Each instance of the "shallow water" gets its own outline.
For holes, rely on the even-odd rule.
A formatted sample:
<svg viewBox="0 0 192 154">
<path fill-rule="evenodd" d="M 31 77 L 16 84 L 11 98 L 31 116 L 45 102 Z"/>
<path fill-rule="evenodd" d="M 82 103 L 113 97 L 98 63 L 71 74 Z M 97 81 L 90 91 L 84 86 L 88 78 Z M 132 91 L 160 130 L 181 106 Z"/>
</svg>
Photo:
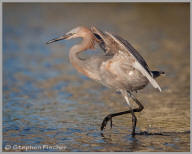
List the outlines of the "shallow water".
<svg viewBox="0 0 192 154">
<path fill-rule="evenodd" d="M 9 3 L 3 5 L 3 143 L 4 151 L 190 151 L 190 94 L 189 37 L 189 5 L 185 4 L 135 4 L 131 3 L 125 4 L 46 4 L 13 4 Z M 77 72 L 69 62 L 68 55 L 69 48 L 80 40 L 63 41 L 46 46 L 45 42 L 70 30 L 79 25 L 94 25 L 104 30 L 118 34 L 128 40 L 141 54 L 145 58 L 151 69 L 165 71 L 168 76 L 157 78 L 158 82 L 163 90 L 161 94 L 150 86 L 150 85 L 136 94 L 137 98 L 142 102 L 145 108 L 141 113 L 136 113 L 138 120 L 136 131 L 139 134 L 134 138 L 131 137 L 131 116 L 127 115 L 119 117 L 113 119 L 113 130 L 108 125 L 102 136 L 100 129 L 100 125 L 103 119 L 107 114 L 126 110 L 128 108 L 122 97 L 114 91 L 106 88 L 91 80 Z M 148 134 L 142 135 L 143 132 Z"/>
</svg>

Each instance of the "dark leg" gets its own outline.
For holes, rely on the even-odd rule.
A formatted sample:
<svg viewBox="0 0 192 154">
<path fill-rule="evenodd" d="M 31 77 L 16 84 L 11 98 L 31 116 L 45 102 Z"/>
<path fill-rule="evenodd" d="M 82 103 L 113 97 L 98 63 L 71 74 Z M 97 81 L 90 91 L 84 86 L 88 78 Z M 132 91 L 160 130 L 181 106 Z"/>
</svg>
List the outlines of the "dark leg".
<svg viewBox="0 0 192 154">
<path fill-rule="evenodd" d="M 136 97 L 129 92 L 128 91 L 129 96 L 135 101 L 133 102 L 136 102 L 139 107 L 137 111 L 137 112 L 141 112 L 144 108 L 142 104 L 138 101 Z M 133 138 L 135 135 L 135 131 L 137 120 L 137 119 L 134 113 L 134 110 L 132 110 L 132 119 L 133 129 L 132 134 Z"/>
<path fill-rule="evenodd" d="M 111 129 L 112 127 L 112 118 L 118 116 L 125 114 L 131 113 L 132 115 L 132 119 L 133 127 L 132 136 L 136 135 L 135 134 L 135 131 L 137 119 L 134 113 L 135 112 L 139 112 L 143 110 L 144 109 L 143 105 L 139 102 L 135 96 L 130 93 L 128 93 L 132 99 L 133 99 L 136 104 L 138 104 L 139 107 L 134 109 L 129 109 L 131 110 L 116 113 L 110 114 L 105 117 L 101 125 L 101 132 L 106 126 L 108 121 L 110 120 L 111 124 Z"/>
<path fill-rule="evenodd" d="M 133 111 L 134 110 L 130 110 L 133 112 L 131 112 L 132 116 L 132 135 L 134 138 L 135 134 L 135 131 L 137 119 Z"/>
</svg>

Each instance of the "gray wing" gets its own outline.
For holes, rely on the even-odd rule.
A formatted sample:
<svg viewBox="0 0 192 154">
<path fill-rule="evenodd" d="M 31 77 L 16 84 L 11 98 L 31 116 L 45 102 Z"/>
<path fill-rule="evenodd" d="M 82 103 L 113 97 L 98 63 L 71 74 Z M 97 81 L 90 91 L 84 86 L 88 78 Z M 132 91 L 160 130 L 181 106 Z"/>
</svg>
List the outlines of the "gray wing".
<svg viewBox="0 0 192 154">
<path fill-rule="evenodd" d="M 130 44 L 130 43 L 119 36 L 115 35 L 111 35 L 113 34 L 107 32 L 103 32 L 99 30 L 95 27 L 92 27 L 91 29 L 96 38 L 98 38 L 101 44 L 100 46 L 104 51 L 112 54 L 113 55 L 120 51 L 124 52 L 127 54 L 132 55 L 131 57 L 133 58 L 135 62 L 132 63 L 132 66 L 143 74 L 149 81 L 153 86 L 154 87 L 159 89 L 160 92 L 161 90 L 161 88 L 160 87 L 153 77 L 153 75 L 144 59 L 143 58 Z"/>
<path fill-rule="evenodd" d="M 153 77 L 152 72 L 150 71 L 148 66 L 145 61 L 139 53 L 125 40 L 118 36 L 115 36 L 107 32 L 104 32 L 108 35 L 119 45 L 119 51 L 127 52 L 127 53 L 132 55 L 132 56 L 135 60 L 136 61 L 132 63 L 132 66 L 143 74 L 149 81 L 153 86 L 154 88 L 158 88 L 160 92 L 161 90 L 161 88 L 160 87 Z"/>
<path fill-rule="evenodd" d="M 126 49 L 134 56 L 137 60 L 145 69 L 153 78 L 153 74 L 152 74 L 150 69 L 149 68 L 149 67 L 143 58 L 139 53 L 128 41 L 117 35 L 114 35 L 110 34 L 114 37 L 122 44 L 123 44 Z M 97 29 L 94 27 L 95 28 L 93 32 L 93 33 L 95 36 L 99 41 L 99 45 L 100 47 L 105 53 L 113 55 L 116 53 L 112 52 L 113 48 L 112 50 L 111 47 L 108 47 L 109 48 L 111 49 L 108 52 L 107 50 L 107 46 L 110 46 L 107 43 L 110 41 L 111 46 L 113 44 L 115 43 L 110 40 L 112 38 L 110 36 L 108 33 L 101 32 L 103 31 Z M 118 51 L 118 49 L 115 50 Z"/>
<path fill-rule="evenodd" d="M 149 67 L 143 58 L 139 53 L 128 41 L 117 35 L 114 35 L 114 37 L 120 41 L 128 50 L 130 53 L 131 51 L 131 53 L 137 60 L 146 70 L 153 78 L 153 75 L 150 70 Z"/>
<path fill-rule="evenodd" d="M 118 43 L 114 41 L 113 37 L 119 41 L 119 43 L 123 44 L 124 46 L 136 59 L 144 68 L 153 78 L 153 75 L 150 70 L 147 64 L 143 58 L 138 52 L 128 41 L 117 35 L 113 35 L 107 32 L 106 33 L 102 31 L 95 27 L 90 28 L 95 36 L 99 41 L 98 43 L 100 47 L 106 54 L 110 55 L 114 55 L 119 49 L 116 45 L 115 47 L 117 47 L 114 52 L 114 50 L 112 46 L 112 45 L 116 43 L 116 44 Z M 109 49 L 111 50 L 106 50 Z"/>
</svg>

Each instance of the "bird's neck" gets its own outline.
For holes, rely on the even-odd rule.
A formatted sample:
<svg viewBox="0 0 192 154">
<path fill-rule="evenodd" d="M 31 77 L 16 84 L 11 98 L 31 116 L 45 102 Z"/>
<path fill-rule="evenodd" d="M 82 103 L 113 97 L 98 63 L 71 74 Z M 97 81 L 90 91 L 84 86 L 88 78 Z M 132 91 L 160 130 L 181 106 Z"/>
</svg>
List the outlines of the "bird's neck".
<svg viewBox="0 0 192 154">
<path fill-rule="evenodd" d="M 91 35 L 89 37 L 88 35 L 85 39 L 84 37 L 82 41 L 80 44 L 75 45 L 70 49 L 69 56 L 70 61 L 75 68 L 80 72 L 86 75 L 87 76 L 88 76 L 86 68 L 85 60 L 81 59 L 79 56 L 80 53 L 89 49 L 94 48 L 94 40 Z"/>
</svg>

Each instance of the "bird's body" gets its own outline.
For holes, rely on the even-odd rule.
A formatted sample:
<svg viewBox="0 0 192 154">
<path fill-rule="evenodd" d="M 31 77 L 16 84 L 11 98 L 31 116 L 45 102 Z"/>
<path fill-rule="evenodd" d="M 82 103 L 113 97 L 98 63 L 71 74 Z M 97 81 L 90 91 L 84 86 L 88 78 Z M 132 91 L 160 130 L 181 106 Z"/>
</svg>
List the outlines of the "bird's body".
<svg viewBox="0 0 192 154">
<path fill-rule="evenodd" d="M 70 61 L 75 68 L 80 72 L 92 79 L 93 79 L 110 88 L 112 88 L 116 90 L 125 89 L 123 90 L 133 91 L 141 89 L 147 85 L 148 81 L 146 77 L 132 66 L 132 64 L 134 60 L 131 55 L 126 52 L 120 51 L 113 55 L 95 55 L 87 59 L 84 59 L 80 58 L 79 54 L 89 49 L 94 47 L 94 42 L 92 41 L 94 37 L 91 31 L 85 30 L 85 32 L 89 34 L 85 38 L 84 36 L 82 43 L 74 46 L 71 49 L 69 53 L 69 57 Z"/>
<path fill-rule="evenodd" d="M 136 117 L 133 112 L 140 112 L 143 108 L 142 104 L 131 94 L 131 92 L 139 90 L 143 88 L 150 82 L 153 86 L 161 91 L 161 90 L 154 78 L 157 77 L 164 72 L 154 71 L 150 71 L 149 67 L 141 55 L 125 40 L 119 36 L 115 36 L 107 32 L 103 32 L 93 27 L 91 29 L 84 27 L 77 27 L 69 32 L 65 35 L 60 37 L 61 38 L 54 39 L 46 43 L 51 43 L 59 40 L 66 39 L 81 37 L 84 39 L 80 44 L 75 45 L 70 49 L 69 56 L 70 61 L 77 70 L 90 78 L 99 82 L 105 86 L 109 87 L 121 92 L 129 106 L 130 110 L 123 112 L 108 115 L 104 120 L 101 127 L 102 131 L 106 125 L 107 121 L 111 120 L 111 127 L 112 125 L 112 117 L 128 113 L 132 113 L 133 123 L 133 130 L 132 134 L 135 134 L 136 121 Z M 95 47 L 95 43 L 98 43 L 100 46 L 106 53 L 105 55 L 95 55 L 87 59 L 80 58 L 80 53 L 85 51 L 89 49 L 93 49 Z M 132 109 L 128 99 L 128 95 L 139 105 L 139 109 Z"/>
<path fill-rule="evenodd" d="M 103 62 L 100 67 L 100 72 L 101 80 L 104 84 L 105 85 L 114 89 L 119 90 L 123 89 L 124 90 L 133 91 L 141 89 L 148 84 L 148 81 L 146 77 L 144 76 L 137 70 L 129 64 L 129 58 L 125 53 L 121 52 L 117 54 L 116 54 L 110 59 L 106 61 Z"/>
</svg>

